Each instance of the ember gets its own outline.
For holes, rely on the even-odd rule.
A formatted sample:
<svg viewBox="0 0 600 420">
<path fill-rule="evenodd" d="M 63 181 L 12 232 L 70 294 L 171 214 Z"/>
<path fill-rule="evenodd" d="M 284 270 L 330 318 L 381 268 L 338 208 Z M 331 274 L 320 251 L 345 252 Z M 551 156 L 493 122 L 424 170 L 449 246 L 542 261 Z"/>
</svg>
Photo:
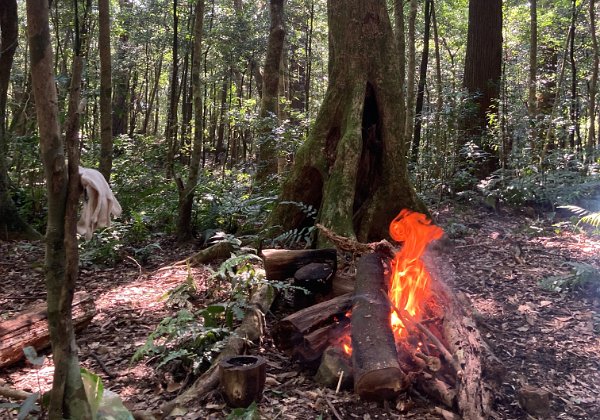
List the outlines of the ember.
<svg viewBox="0 0 600 420">
<path fill-rule="evenodd" d="M 431 241 L 441 238 L 443 230 L 436 226 L 432 225 L 430 220 L 423 214 L 404 209 L 390 224 L 390 234 L 393 239 L 404 244 L 401 250 L 397 252 L 392 263 L 392 272 L 389 291 L 389 296 L 395 307 L 408 312 L 415 320 L 419 320 L 422 314 L 424 304 L 430 295 L 429 280 L 429 275 L 421 258 L 427 246 Z M 391 323 L 396 339 L 406 336 L 405 326 L 396 313 L 392 310 Z"/>
</svg>

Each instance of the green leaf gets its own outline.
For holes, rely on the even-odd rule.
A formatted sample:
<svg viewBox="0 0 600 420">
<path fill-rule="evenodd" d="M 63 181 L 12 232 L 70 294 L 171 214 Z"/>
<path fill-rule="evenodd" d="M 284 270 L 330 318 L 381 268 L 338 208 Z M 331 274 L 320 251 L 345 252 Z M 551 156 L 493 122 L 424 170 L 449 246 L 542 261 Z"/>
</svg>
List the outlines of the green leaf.
<svg viewBox="0 0 600 420">
<path fill-rule="evenodd" d="M 82 367 L 80 371 L 86 394 L 92 412 L 92 416 L 95 420 L 99 408 L 101 403 L 104 392 L 104 388 L 100 377 Z"/>
</svg>

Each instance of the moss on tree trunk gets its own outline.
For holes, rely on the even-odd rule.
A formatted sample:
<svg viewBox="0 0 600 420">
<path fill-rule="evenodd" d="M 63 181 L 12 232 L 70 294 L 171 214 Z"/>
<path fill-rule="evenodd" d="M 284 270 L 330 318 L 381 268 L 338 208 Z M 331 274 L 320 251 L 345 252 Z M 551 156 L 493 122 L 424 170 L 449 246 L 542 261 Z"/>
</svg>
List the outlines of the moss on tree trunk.
<svg viewBox="0 0 600 420">
<path fill-rule="evenodd" d="M 409 181 L 406 164 L 400 96 L 400 75 L 396 44 L 384 1 L 330 0 L 328 7 L 328 15 L 330 35 L 330 81 L 326 95 L 309 138 L 298 152 L 293 170 L 284 184 L 281 197 L 281 202 L 292 201 L 307 204 L 319 209 L 320 222 L 342 235 L 365 241 L 372 241 L 387 237 L 388 224 L 403 207 L 426 213 L 426 207 L 417 197 Z M 282 203 L 274 210 L 269 225 L 280 226 L 283 230 L 302 226 L 310 221 L 298 206 Z"/>
</svg>

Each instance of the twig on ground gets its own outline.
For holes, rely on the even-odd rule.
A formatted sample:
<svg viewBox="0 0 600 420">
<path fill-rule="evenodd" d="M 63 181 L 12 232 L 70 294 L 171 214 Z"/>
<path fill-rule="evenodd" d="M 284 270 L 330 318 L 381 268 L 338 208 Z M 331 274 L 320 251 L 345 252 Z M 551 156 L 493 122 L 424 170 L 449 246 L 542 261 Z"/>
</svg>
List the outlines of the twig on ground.
<svg viewBox="0 0 600 420">
<path fill-rule="evenodd" d="M 340 420 L 344 419 L 342 417 L 335 407 L 327 397 L 325 394 L 322 394 L 326 402 L 332 411 L 332 412 L 336 419 Z"/>
<path fill-rule="evenodd" d="M 113 379 L 117 376 L 112 373 L 101 359 L 94 352 L 90 352 L 90 356 L 94 359 L 110 379 Z"/>
</svg>

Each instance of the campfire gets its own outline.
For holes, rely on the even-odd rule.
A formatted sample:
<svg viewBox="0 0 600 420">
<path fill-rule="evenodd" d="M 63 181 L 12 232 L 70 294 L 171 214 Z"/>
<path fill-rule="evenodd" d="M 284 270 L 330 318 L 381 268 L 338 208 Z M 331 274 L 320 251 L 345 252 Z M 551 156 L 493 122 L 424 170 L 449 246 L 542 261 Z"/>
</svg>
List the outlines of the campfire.
<svg viewBox="0 0 600 420">
<path fill-rule="evenodd" d="M 479 335 L 463 306 L 442 280 L 438 271 L 433 277 L 428 270 L 433 268 L 423 260 L 428 244 L 443 236 L 443 231 L 422 214 L 404 210 L 390 223 L 390 237 L 403 245 L 398 251 L 386 241 L 374 244 L 357 244 L 346 238 L 341 238 L 323 228 L 322 230 L 340 249 L 359 248 L 362 256 L 357 260 L 353 291 L 299 310 L 280 321 L 274 330 L 274 339 L 279 348 L 309 368 L 317 368 L 316 381 L 334 388 L 351 387 L 362 398 L 368 400 L 394 399 L 405 391 L 414 391 L 461 414 L 464 418 L 481 418 L 488 409 L 489 393 L 482 380 L 480 357 L 482 352 Z M 304 262 L 332 267 L 331 275 L 318 280 L 327 284 L 344 276 L 336 275 L 336 262 L 331 255 L 332 250 L 298 251 Z M 295 258 L 288 258 L 275 264 L 281 271 L 281 264 L 293 264 Z M 268 252 L 265 256 L 267 276 L 272 262 Z M 294 281 L 300 285 L 310 285 L 304 273 L 302 282 Z M 323 273 L 328 271 L 316 268 L 312 271 Z M 320 290 L 332 290 L 321 285 Z"/>
</svg>

